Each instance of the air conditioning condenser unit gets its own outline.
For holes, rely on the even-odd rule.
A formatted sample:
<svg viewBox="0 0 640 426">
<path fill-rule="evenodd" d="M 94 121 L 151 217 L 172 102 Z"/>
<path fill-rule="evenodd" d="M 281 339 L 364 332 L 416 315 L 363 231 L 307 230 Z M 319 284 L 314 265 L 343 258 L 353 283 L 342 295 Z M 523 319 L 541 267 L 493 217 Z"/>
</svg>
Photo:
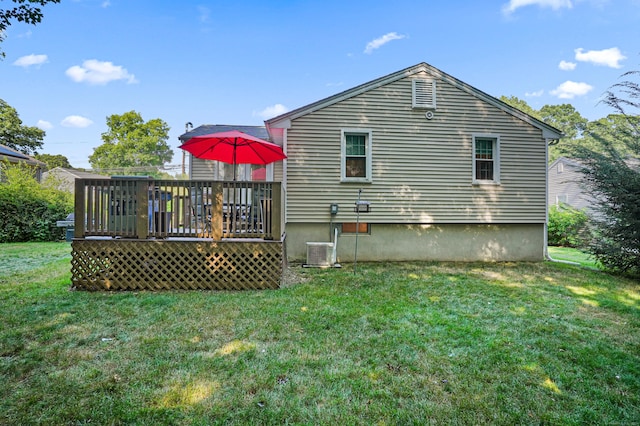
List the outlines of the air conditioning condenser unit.
<svg viewBox="0 0 640 426">
<path fill-rule="evenodd" d="M 307 257 L 305 267 L 332 267 L 334 262 L 333 257 L 334 247 L 334 243 L 328 242 L 306 242 L 307 252 Z"/>
</svg>

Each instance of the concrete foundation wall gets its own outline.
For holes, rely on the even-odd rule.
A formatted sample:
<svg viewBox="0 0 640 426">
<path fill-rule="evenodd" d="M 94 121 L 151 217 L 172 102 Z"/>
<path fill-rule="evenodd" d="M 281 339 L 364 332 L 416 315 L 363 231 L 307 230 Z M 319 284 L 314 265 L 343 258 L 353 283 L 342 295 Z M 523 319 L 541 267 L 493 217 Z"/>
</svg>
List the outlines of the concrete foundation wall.
<svg viewBox="0 0 640 426">
<path fill-rule="evenodd" d="M 357 245 L 357 261 L 401 261 L 424 260 L 459 261 L 541 261 L 544 257 L 544 224 L 534 224 L 467 225 L 457 224 L 421 225 L 370 224 L 370 234 L 359 234 Z M 288 260 L 305 262 L 306 258 L 306 242 L 332 242 L 330 224 L 286 224 L 286 247 Z M 356 238 L 354 234 L 342 234 L 338 236 L 337 253 L 338 262 L 350 262 L 354 260 Z"/>
</svg>

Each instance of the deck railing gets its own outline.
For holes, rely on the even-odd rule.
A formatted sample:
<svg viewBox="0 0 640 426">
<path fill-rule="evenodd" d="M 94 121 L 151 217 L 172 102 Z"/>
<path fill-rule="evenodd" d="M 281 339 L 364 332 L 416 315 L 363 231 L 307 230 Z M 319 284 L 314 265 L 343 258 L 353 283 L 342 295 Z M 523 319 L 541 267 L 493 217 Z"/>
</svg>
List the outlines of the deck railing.
<svg viewBox="0 0 640 426">
<path fill-rule="evenodd" d="M 281 236 L 282 188 L 279 182 L 242 182 L 195 180 L 181 181 L 131 177 L 113 177 L 109 179 L 75 179 L 75 223 L 74 238 L 80 238 L 100 236 L 143 239 L 181 237 L 211 238 L 216 241 L 225 238 L 258 238 L 279 240 Z"/>
</svg>

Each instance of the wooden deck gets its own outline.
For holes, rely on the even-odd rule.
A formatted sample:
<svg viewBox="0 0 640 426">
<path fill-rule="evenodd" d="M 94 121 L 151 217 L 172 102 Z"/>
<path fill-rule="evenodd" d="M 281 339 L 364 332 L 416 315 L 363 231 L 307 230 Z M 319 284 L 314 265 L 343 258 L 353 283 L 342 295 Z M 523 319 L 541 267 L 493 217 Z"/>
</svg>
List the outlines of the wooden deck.
<svg viewBox="0 0 640 426">
<path fill-rule="evenodd" d="M 142 178 L 113 178 L 109 179 L 76 179 L 74 234 L 72 245 L 72 284 L 76 289 L 91 290 L 151 290 L 170 289 L 193 290 L 235 290 L 279 288 L 285 260 L 283 253 L 284 238 L 281 232 L 281 183 L 264 182 L 171 181 Z"/>
</svg>

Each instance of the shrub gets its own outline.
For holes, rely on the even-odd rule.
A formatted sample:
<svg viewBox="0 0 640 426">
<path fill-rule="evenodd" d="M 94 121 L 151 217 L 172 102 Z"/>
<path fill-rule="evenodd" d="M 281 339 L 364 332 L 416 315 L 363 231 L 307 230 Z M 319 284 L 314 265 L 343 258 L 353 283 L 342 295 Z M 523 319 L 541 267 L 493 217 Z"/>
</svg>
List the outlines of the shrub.
<svg viewBox="0 0 640 426">
<path fill-rule="evenodd" d="M 10 165 L 5 163 L 0 165 L 3 180 L 0 185 L 0 242 L 51 241 L 61 240 L 64 236 L 64 229 L 56 227 L 56 221 L 63 219 L 73 210 L 73 202 L 72 195 L 56 189 L 41 185 L 34 179 L 32 170 L 29 166 L 21 165 Z"/>
<path fill-rule="evenodd" d="M 559 246 L 579 248 L 587 245 L 589 238 L 589 216 L 582 210 L 578 210 L 567 205 L 551 206 L 549 210 L 548 231 L 548 244 L 552 246 Z"/>
</svg>

